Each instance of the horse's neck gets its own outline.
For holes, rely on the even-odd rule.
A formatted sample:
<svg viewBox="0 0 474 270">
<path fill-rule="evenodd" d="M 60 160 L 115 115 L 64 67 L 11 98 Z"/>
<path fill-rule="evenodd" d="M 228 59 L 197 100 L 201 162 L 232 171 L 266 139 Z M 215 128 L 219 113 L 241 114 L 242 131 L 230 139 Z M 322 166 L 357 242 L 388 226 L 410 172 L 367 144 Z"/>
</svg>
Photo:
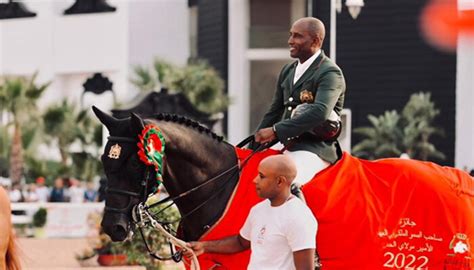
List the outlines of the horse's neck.
<svg viewBox="0 0 474 270">
<path fill-rule="evenodd" d="M 171 196 L 177 196 L 219 175 L 223 172 L 237 165 L 237 158 L 233 146 L 224 142 L 220 142 L 206 134 L 200 133 L 193 129 L 184 130 L 180 127 L 172 131 L 168 131 L 169 145 L 167 142 L 166 158 L 165 187 Z M 231 195 L 236 183 L 238 179 L 238 174 L 235 168 L 233 176 L 231 172 L 215 179 L 215 181 L 210 181 L 201 188 L 178 200 L 176 203 L 182 215 L 185 215 L 206 201 L 204 205 L 183 220 L 184 232 L 187 239 L 196 239 L 205 232 L 205 227 L 210 226 L 216 221 L 223 212 Z"/>
</svg>

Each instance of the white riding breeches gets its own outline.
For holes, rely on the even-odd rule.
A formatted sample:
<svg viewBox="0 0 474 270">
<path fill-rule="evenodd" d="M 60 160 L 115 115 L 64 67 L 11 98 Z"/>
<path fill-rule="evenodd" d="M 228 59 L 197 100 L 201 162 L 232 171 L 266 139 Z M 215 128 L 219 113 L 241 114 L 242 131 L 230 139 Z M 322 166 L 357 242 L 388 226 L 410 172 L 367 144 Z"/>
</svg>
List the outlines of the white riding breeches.
<svg viewBox="0 0 474 270">
<path fill-rule="evenodd" d="M 330 165 L 330 163 L 321 159 L 318 155 L 308 151 L 291 151 L 285 150 L 282 154 L 289 156 L 295 163 L 297 170 L 297 175 L 294 182 L 300 185 L 302 185 L 310 181 L 314 176 L 316 174 L 326 168 Z M 284 147 L 280 142 L 271 147 L 273 149 L 280 150 Z"/>
</svg>

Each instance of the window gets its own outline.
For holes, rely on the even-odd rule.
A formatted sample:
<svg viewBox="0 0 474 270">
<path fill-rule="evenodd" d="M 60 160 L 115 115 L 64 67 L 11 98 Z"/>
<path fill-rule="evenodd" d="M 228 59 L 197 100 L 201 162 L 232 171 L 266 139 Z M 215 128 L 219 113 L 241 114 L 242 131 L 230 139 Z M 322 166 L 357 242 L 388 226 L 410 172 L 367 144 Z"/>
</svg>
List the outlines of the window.
<svg viewBox="0 0 474 270">
<path fill-rule="evenodd" d="M 306 0 L 250 0 L 250 18 L 249 41 L 249 48 L 286 48 L 289 29 L 294 21 L 306 15 Z"/>
<path fill-rule="evenodd" d="M 249 129 L 251 132 L 255 131 L 262 118 L 270 106 L 276 87 L 278 77 L 282 67 L 287 63 L 292 62 L 291 60 L 287 61 L 281 60 L 267 60 L 265 61 L 251 61 L 250 64 L 251 79 L 250 88 L 250 116 Z"/>
</svg>

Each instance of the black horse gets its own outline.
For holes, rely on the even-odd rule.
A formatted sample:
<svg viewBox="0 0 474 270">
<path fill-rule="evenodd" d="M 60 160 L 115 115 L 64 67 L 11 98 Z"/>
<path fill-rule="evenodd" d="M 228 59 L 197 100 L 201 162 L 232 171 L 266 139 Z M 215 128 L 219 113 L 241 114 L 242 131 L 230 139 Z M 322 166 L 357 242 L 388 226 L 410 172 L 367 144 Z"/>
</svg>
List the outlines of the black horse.
<svg viewBox="0 0 474 270">
<path fill-rule="evenodd" d="M 469 248 L 474 245 L 474 181 L 468 174 L 454 168 L 442 167 L 433 163 L 410 160 L 392 159 L 369 161 L 358 159 L 345 153 L 338 162 L 317 175 L 317 181 L 311 181 L 303 186 L 306 202 L 319 222 L 317 239 L 318 251 L 322 263 L 326 269 L 382 269 L 382 267 L 411 269 L 449 269 L 450 265 L 464 265 L 469 270 L 474 263 L 474 251 Z M 139 137 L 150 125 L 160 130 L 166 143 L 161 163 L 163 183 L 181 213 L 182 239 L 195 240 L 216 232 L 212 230 L 205 234 L 213 224 L 222 225 L 220 220 L 239 180 L 242 156 L 236 154 L 236 149 L 206 128 L 191 120 L 179 116 L 159 115 L 152 119 L 143 119 L 133 114 L 131 118 L 118 120 L 94 108 L 94 112 L 111 133 L 102 160 L 108 181 L 108 192 L 102 226 L 105 232 L 115 241 L 121 241 L 126 238 L 133 222 L 137 220 L 134 207 L 145 201 L 148 195 L 154 191 L 157 185 L 155 167 L 145 165 L 139 153 Z M 235 268 L 234 262 L 248 260 L 250 253 L 221 256 L 213 254 L 200 255 L 200 265 L 209 268 L 220 265 L 233 269 L 246 269 L 245 263 Z M 244 185 L 249 166 L 245 166 L 237 190 Z M 240 210 L 245 209 L 244 204 L 232 203 Z M 232 224 L 237 224 L 237 220 L 231 219 Z M 248 199 L 246 203 L 257 203 Z"/>
<path fill-rule="evenodd" d="M 156 176 L 151 169 L 147 170 L 146 165 L 139 160 L 137 143 L 139 135 L 146 124 L 156 124 L 161 130 L 166 142 L 165 157 L 163 175 L 163 184 L 171 197 L 182 196 L 175 201 L 182 217 L 187 217 L 182 220 L 181 224 L 184 240 L 196 240 L 213 224 L 217 221 L 222 214 L 239 178 L 237 157 L 233 146 L 225 142 L 218 136 L 207 128 L 187 118 L 169 115 L 157 115 L 156 119 L 148 119 L 144 120 L 135 115 L 130 118 L 120 120 L 106 114 L 94 107 L 94 113 L 109 130 L 110 136 L 106 145 L 102 161 L 108 181 L 107 186 L 108 192 L 102 226 L 103 230 L 115 241 L 122 241 L 127 237 L 130 227 L 132 208 L 154 191 L 157 185 Z M 110 151 L 119 151 L 118 155 L 110 157 Z M 141 185 L 148 172 L 149 180 Z M 206 183 L 202 187 L 196 188 L 201 183 Z M 205 182 L 211 179 L 214 181 Z"/>
</svg>

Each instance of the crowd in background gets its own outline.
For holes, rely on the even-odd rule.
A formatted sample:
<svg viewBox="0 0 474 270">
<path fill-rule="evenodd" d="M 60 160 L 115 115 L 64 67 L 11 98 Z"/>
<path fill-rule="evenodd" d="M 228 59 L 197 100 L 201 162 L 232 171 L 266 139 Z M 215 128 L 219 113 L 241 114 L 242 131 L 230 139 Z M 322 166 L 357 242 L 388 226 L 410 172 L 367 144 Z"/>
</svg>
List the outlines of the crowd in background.
<svg viewBox="0 0 474 270">
<path fill-rule="evenodd" d="M 73 178 L 55 178 L 53 186 L 50 187 L 45 184 L 45 177 L 38 177 L 34 183 L 23 185 L 19 185 L 7 186 L 6 188 L 8 192 L 11 203 L 24 202 L 69 202 L 73 203 L 94 202 L 104 201 L 104 193 L 103 182 L 105 180 L 101 180 L 100 187 L 97 188 L 93 182 L 83 182 Z"/>
</svg>

